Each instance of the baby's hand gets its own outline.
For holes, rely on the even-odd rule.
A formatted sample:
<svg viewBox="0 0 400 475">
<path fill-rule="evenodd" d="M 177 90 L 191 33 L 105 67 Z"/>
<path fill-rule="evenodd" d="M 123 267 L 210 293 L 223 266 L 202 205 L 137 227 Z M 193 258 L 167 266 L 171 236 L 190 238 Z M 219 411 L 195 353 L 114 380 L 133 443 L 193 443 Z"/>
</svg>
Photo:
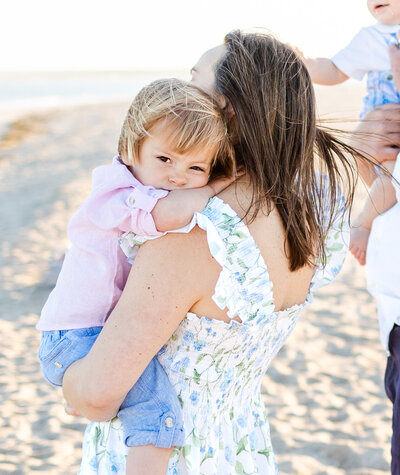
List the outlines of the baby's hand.
<svg viewBox="0 0 400 475">
<path fill-rule="evenodd" d="M 215 179 L 209 182 L 208 185 L 213 191 L 215 196 L 226 188 L 232 183 L 240 176 L 244 175 L 245 171 L 239 171 L 235 176 L 229 177 L 224 177 Z"/>
<path fill-rule="evenodd" d="M 64 402 L 64 409 L 66 414 L 73 416 L 80 416 L 81 414 L 79 413 L 73 408 L 65 401 Z"/>
<path fill-rule="evenodd" d="M 305 59 L 305 56 L 302 50 L 301 50 L 296 46 L 290 43 L 287 43 L 287 44 L 300 58 Z"/>
<path fill-rule="evenodd" d="M 370 230 L 362 226 L 355 226 L 351 228 L 350 235 L 350 244 L 349 249 L 356 259 L 359 261 L 360 265 L 365 265 L 366 261 L 366 253 L 368 241 Z"/>
</svg>

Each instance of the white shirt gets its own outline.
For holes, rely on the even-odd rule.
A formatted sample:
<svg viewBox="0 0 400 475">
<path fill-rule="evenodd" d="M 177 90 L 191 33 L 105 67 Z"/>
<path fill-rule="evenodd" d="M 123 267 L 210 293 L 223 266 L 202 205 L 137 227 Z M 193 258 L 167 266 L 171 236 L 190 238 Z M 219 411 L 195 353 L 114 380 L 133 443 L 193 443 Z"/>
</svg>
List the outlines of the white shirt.
<svg viewBox="0 0 400 475">
<path fill-rule="evenodd" d="M 371 294 L 376 298 L 378 306 L 378 314 L 381 337 L 381 341 L 388 352 L 388 346 L 389 336 L 394 324 L 400 325 L 400 189 L 398 184 L 393 180 L 396 191 L 397 203 L 389 210 L 374 219 L 368 243 L 366 260 L 367 286 Z M 393 172 L 393 177 L 400 183 L 400 153 L 397 158 L 395 168 Z"/>
<path fill-rule="evenodd" d="M 362 28 L 347 46 L 330 59 L 342 72 L 351 77 L 358 80 L 363 79 L 364 75 L 371 71 L 387 71 L 391 69 L 390 61 L 388 53 L 389 35 L 395 33 L 399 30 L 399 25 L 385 25 L 378 23 L 368 27 Z"/>
</svg>

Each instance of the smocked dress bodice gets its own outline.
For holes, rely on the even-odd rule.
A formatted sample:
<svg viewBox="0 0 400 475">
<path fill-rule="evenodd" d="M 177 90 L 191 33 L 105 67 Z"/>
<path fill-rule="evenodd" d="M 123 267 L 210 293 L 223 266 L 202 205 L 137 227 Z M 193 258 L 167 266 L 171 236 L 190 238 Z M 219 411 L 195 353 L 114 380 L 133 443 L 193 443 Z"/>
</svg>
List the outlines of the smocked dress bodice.
<svg viewBox="0 0 400 475">
<path fill-rule="evenodd" d="M 341 268 L 347 248 L 343 213 L 339 209 L 338 218 L 331 227 L 327 237 L 325 267 L 318 261 L 305 303 L 281 311 L 275 312 L 273 288 L 265 262 L 247 227 L 229 206 L 218 198 L 212 198 L 202 213 L 196 214 L 190 228 L 196 225 L 205 230 L 210 252 L 222 268 L 215 289 L 213 299 L 221 309 L 228 308 L 229 323 L 188 313 L 170 339 L 157 355 L 174 387 L 182 406 L 185 436 L 185 447 L 173 449 L 166 475 L 185 475 L 276 474 L 277 469 L 270 438 L 268 421 L 261 395 L 262 379 L 272 360 L 282 346 L 295 325 L 302 311 L 312 300 L 315 289 L 332 281 Z M 94 474 L 125 473 L 125 458 L 127 450 L 123 443 L 123 427 L 118 419 L 104 423 L 90 423 L 85 433 L 81 474 Z"/>
</svg>

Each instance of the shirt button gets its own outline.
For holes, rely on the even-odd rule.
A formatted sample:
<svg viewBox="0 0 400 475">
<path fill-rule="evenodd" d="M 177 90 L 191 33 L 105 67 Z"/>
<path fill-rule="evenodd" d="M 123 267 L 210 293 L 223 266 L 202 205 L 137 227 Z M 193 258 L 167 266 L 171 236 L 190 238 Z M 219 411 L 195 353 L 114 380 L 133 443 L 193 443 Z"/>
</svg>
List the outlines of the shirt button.
<svg viewBox="0 0 400 475">
<path fill-rule="evenodd" d="M 135 202 L 135 199 L 131 194 L 128 199 L 128 202 L 130 206 L 134 206 Z"/>
<path fill-rule="evenodd" d="M 172 428 L 174 426 L 174 422 L 172 418 L 173 417 L 167 417 L 164 422 L 166 427 L 168 428 Z"/>
<path fill-rule="evenodd" d="M 390 73 L 387 77 L 387 80 L 392 80 L 393 78 L 393 77 Z"/>
<path fill-rule="evenodd" d="M 53 364 L 58 368 L 62 368 L 62 364 L 59 362 L 57 361 Z"/>
</svg>

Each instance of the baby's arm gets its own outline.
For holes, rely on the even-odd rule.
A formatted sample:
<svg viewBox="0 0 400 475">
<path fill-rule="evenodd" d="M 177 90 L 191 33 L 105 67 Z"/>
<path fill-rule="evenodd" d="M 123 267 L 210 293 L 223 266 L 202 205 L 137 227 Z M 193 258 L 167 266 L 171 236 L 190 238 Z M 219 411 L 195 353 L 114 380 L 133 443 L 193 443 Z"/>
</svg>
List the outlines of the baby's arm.
<svg viewBox="0 0 400 475">
<path fill-rule="evenodd" d="M 208 200 L 220 192 L 232 183 L 236 178 L 232 177 L 230 178 L 222 178 L 214 180 L 201 188 L 191 189 L 183 189 L 173 190 L 165 197 L 159 200 L 153 209 L 152 214 L 154 222 L 158 231 L 164 232 L 180 228 L 190 222 L 195 212 L 201 212 L 207 204 Z"/>
<path fill-rule="evenodd" d="M 305 64 L 313 82 L 314 83 L 322 85 L 334 85 L 342 83 L 350 78 L 342 71 L 328 58 L 312 58 L 305 56 L 303 52 L 297 47 L 293 45 L 289 45 L 301 58 Z"/>
<path fill-rule="evenodd" d="M 303 57 L 303 60 L 307 68 L 313 82 L 317 84 L 324 85 L 334 85 L 342 83 L 346 81 L 349 77 L 336 66 L 330 59 L 326 58 L 311 58 Z"/>
<path fill-rule="evenodd" d="M 379 215 L 391 208 L 396 203 L 396 198 L 395 189 L 392 183 L 391 176 L 383 175 L 374 180 L 367 199 L 361 212 L 352 225 L 350 237 L 350 250 L 357 259 L 361 265 L 365 265 L 365 257 L 368 240 L 373 220 Z M 395 161 L 384 162 L 385 168 L 392 174 L 395 165 Z"/>
</svg>

